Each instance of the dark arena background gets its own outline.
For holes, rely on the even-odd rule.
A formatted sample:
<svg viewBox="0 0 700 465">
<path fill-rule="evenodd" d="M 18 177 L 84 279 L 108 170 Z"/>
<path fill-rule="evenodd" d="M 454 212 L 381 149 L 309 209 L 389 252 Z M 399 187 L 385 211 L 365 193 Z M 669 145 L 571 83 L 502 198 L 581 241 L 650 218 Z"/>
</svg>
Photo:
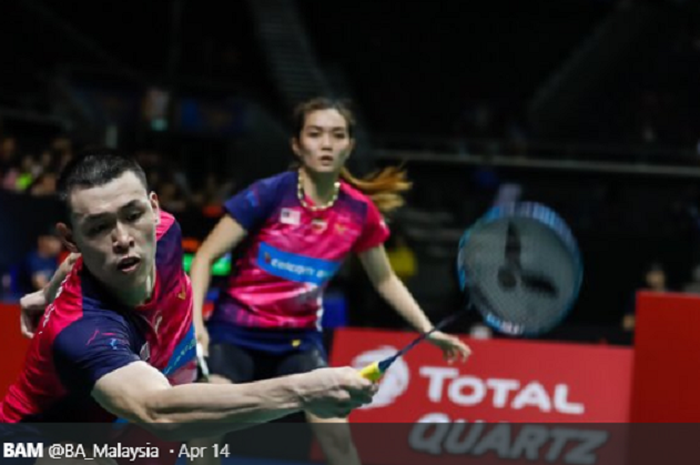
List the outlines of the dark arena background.
<svg viewBox="0 0 700 465">
<path fill-rule="evenodd" d="M 500 0 L 478 1 L 414 0 L 238 0 L 212 3 L 189 0 L 107 1 L 3 0 L 0 5 L 0 300 L 2 358 L 0 394 L 18 378 L 30 341 L 20 335 L 20 298 L 41 286 L 38 275 L 51 273 L 67 254 L 56 238 L 55 225 L 65 213 L 55 193 L 59 170 L 85 146 L 103 145 L 137 157 L 164 209 L 176 215 L 183 231 L 184 265 L 187 273 L 202 241 L 223 215 L 223 202 L 255 181 L 291 168 L 292 108 L 317 95 L 351 100 L 357 117 L 356 148 L 347 165 L 358 176 L 391 165 L 403 165 L 413 185 L 403 207 L 386 219 L 392 235 L 385 245 L 393 268 L 433 323 L 465 305 L 455 268 L 458 242 L 464 231 L 493 206 L 529 200 L 549 206 L 568 223 L 580 247 L 584 270 L 583 284 L 573 308 L 555 329 L 533 338 L 510 337 L 492 329 L 475 311 L 449 326 L 446 332 L 460 336 L 474 352 L 467 364 L 449 366 L 433 346 L 421 344 L 387 372 L 374 403 L 351 414 L 350 423 L 486 422 L 549 423 L 675 423 L 700 421 L 700 188 L 700 2 L 689 0 Z M 418 334 L 378 295 L 355 257 L 349 257 L 327 287 L 323 300 L 323 337 L 332 365 L 362 366 L 402 347 Z M 204 312 L 210 312 L 229 273 L 236 268 L 235 256 L 228 252 L 212 266 L 213 281 Z M 388 464 L 393 461 L 370 456 L 365 463 Z"/>
</svg>

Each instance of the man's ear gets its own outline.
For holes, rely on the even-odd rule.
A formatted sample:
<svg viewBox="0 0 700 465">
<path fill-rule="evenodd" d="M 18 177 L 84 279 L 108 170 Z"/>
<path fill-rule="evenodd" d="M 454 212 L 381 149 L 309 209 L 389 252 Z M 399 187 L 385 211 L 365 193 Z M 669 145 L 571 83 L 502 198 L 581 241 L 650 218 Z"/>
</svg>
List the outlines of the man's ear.
<svg viewBox="0 0 700 465">
<path fill-rule="evenodd" d="M 156 224 L 159 224 L 160 220 L 160 209 L 158 197 L 156 193 L 152 191 L 149 195 L 149 200 L 152 208 L 154 212 Z"/>
<path fill-rule="evenodd" d="M 64 223 L 60 222 L 56 224 L 56 229 L 58 232 L 60 237 L 63 244 L 68 251 L 72 253 L 80 253 L 77 244 L 74 239 L 73 232 L 69 226 Z"/>
</svg>

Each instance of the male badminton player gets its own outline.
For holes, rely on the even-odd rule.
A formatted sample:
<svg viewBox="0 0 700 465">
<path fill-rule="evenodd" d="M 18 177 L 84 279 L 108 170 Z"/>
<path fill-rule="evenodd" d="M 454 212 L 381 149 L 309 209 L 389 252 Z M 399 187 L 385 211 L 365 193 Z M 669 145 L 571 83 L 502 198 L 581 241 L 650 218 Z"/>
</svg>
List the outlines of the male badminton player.
<svg viewBox="0 0 700 465">
<path fill-rule="evenodd" d="M 204 435 L 220 434 L 302 410 L 332 418 L 370 401 L 376 387 L 349 368 L 331 369 L 244 385 L 186 384 L 194 381 L 196 370 L 191 286 L 183 270 L 180 228 L 174 217 L 160 210 L 156 195 L 148 192 L 143 170 L 133 161 L 105 150 L 88 153 L 68 164 L 60 179 L 59 190 L 68 205 L 69 224 L 59 223 L 58 228 L 69 251 L 80 254 L 36 329 L 20 378 L 9 390 L 0 407 L 0 422 L 60 422 L 64 423 L 109 422 L 120 418 L 140 425 L 172 440 L 183 440 Z"/>
<path fill-rule="evenodd" d="M 193 262 L 191 273 L 195 298 L 195 325 L 198 340 L 208 351 L 211 381 L 218 383 L 242 383 L 294 373 L 308 372 L 328 365 L 321 341 L 320 323 L 324 288 L 350 253 L 357 254 L 375 288 L 417 330 L 423 332 L 432 328 L 430 321 L 392 270 L 383 245 L 390 233 L 381 216 L 402 204 L 400 193 L 410 187 L 403 172 L 390 167 L 370 180 L 355 179 L 344 166 L 354 147 L 354 115 L 343 102 L 318 98 L 302 103 L 295 111 L 295 128 L 291 143 L 299 168 L 259 181 L 227 201 L 224 206 L 226 213 L 201 246 Z M 359 464 L 347 425 L 323 426 L 326 422 L 347 423 L 346 418 L 322 419 L 312 412 L 305 413 L 329 462 L 338 465 Z M 206 326 L 202 314 L 204 299 L 211 282 L 211 263 L 233 248 L 236 257 L 231 275 Z M 443 351 L 447 360 L 466 359 L 469 349 L 458 338 L 436 331 L 428 340 Z"/>
</svg>

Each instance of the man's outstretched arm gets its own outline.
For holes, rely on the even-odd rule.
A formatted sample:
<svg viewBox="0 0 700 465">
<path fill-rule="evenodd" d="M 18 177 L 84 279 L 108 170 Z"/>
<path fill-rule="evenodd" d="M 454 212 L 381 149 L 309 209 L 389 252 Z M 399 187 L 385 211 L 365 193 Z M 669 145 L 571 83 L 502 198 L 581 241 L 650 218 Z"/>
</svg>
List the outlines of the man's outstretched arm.
<svg viewBox="0 0 700 465">
<path fill-rule="evenodd" d="M 140 425 L 165 439 L 182 441 L 203 437 L 221 435 L 282 417 L 300 410 L 306 410 L 322 417 L 346 417 L 351 410 L 369 402 L 378 387 L 360 377 L 357 371 L 349 367 L 320 369 L 309 373 L 293 375 L 251 383 L 223 385 L 199 383 L 172 387 L 160 372 L 145 362 L 134 362 L 104 376 L 95 383 L 92 395 L 105 409 L 120 417 Z"/>
</svg>

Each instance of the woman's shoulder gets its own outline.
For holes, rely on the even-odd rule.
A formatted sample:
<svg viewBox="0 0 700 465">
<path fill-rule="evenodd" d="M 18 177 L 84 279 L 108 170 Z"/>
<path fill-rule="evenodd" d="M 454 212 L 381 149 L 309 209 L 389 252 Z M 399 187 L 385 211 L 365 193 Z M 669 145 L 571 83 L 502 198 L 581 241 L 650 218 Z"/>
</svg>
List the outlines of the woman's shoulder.
<svg viewBox="0 0 700 465">
<path fill-rule="evenodd" d="M 364 193 L 350 184 L 345 181 L 341 179 L 340 181 L 341 185 L 340 189 L 345 195 L 351 199 L 364 203 L 371 203 L 371 199 Z"/>
</svg>

